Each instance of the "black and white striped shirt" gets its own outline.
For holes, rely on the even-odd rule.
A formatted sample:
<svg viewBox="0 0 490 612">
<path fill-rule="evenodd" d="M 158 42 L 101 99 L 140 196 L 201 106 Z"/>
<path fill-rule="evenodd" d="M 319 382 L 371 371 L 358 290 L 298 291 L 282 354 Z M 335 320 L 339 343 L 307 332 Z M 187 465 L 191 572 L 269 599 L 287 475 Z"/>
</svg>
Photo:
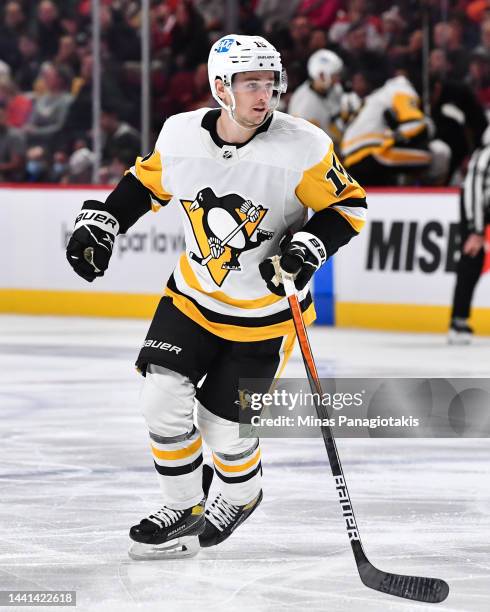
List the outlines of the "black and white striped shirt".
<svg viewBox="0 0 490 612">
<path fill-rule="evenodd" d="M 463 184 L 463 205 L 468 226 L 468 230 L 472 233 L 483 234 L 486 220 L 490 217 L 490 144 L 474 151 L 470 160 L 468 171 Z"/>
</svg>

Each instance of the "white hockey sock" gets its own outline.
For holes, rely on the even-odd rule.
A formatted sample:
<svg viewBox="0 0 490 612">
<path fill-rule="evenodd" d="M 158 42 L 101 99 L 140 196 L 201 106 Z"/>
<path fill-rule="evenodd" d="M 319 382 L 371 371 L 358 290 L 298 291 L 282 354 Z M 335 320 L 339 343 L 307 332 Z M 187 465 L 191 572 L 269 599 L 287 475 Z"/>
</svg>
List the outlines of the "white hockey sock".
<svg viewBox="0 0 490 612">
<path fill-rule="evenodd" d="M 163 504 L 174 509 L 186 509 L 198 503 L 203 498 L 202 483 L 202 441 L 200 433 L 193 423 L 194 401 L 195 389 L 189 378 L 163 367 L 149 364 L 140 399 L 140 405 L 150 432 L 151 449 L 160 487 L 163 494 Z"/>
<path fill-rule="evenodd" d="M 220 489 L 224 498 L 229 502 L 235 505 L 243 505 L 249 502 L 257 496 L 261 488 L 261 477 L 262 473 L 260 448 L 258 439 L 251 448 L 238 454 L 230 454 L 213 452 L 213 457 L 215 472 L 219 479 Z"/>
<path fill-rule="evenodd" d="M 186 509 L 198 503 L 203 498 L 202 483 L 202 437 L 195 427 L 191 433 L 169 438 L 165 438 L 150 432 L 151 447 L 155 468 L 158 474 L 158 480 L 163 496 L 164 505 L 174 509 Z"/>
<path fill-rule="evenodd" d="M 229 503 L 236 505 L 245 505 L 257 496 L 261 488 L 261 476 L 262 472 L 259 442 L 258 438 L 241 438 L 239 423 L 227 420 L 211 412 L 198 401 L 197 419 L 199 428 L 206 444 L 213 452 L 213 458 L 216 476 L 216 481 L 223 496 Z"/>
</svg>

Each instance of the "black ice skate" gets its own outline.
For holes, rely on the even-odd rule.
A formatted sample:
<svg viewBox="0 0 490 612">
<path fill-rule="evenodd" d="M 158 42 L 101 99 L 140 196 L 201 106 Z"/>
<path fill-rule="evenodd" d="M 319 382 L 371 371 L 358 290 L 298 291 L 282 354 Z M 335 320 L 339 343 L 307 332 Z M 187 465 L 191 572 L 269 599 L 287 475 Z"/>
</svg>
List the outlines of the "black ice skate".
<svg viewBox="0 0 490 612">
<path fill-rule="evenodd" d="M 233 505 L 228 502 L 222 497 L 221 493 L 216 497 L 206 509 L 205 514 L 205 530 L 199 535 L 199 540 L 201 547 L 208 547 L 216 545 L 220 543 L 229 537 L 237 527 L 245 521 L 259 505 L 263 496 L 262 491 L 250 502 L 244 505 Z"/>
<path fill-rule="evenodd" d="M 189 557 L 197 554 L 200 547 L 198 537 L 205 529 L 205 503 L 213 475 L 211 466 L 203 465 L 203 483 L 204 497 L 199 503 L 190 508 L 182 510 L 176 510 L 165 506 L 156 512 L 143 519 L 139 524 L 130 528 L 129 536 L 134 542 L 127 553 L 133 560 L 144 560 Z"/>
<path fill-rule="evenodd" d="M 466 320 L 453 319 L 449 330 L 448 337 L 448 343 L 454 345 L 466 345 L 471 343 L 473 335 L 473 329 L 467 324 Z"/>
</svg>

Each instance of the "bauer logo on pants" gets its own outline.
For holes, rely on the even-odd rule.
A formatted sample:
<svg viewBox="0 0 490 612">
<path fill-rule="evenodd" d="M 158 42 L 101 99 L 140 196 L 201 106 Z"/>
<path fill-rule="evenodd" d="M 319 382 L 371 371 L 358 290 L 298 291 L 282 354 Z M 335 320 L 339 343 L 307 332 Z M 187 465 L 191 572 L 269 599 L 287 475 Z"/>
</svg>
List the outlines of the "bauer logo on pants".
<svg viewBox="0 0 490 612">
<path fill-rule="evenodd" d="M 193 229 L 199 252 L 192 251 L 188 254 L 192 260 L 202 266 L 206 266 L 215 284 L 221 286 L 229 272 L 241 272 L 239 257 L 244 252 L 256 248 L 273 237 L 273 232 L 265 230 L 259 227 L 267 211 L 260 204 L 244 198 L 237 194 L 230 194 L 220 197 L 216 196 L 211 188 L 205 188 L 198 192 L 194 200 L 181 200 Z"/>
<path fill-rule="evenodd" d="M 148 338 L 143 344 L 143 348 L 152 348 L 172 352 L 179 354 L 182 350 L 182 348 L 172 344 L 161 341 L 153 340 Z"/>
</svg>

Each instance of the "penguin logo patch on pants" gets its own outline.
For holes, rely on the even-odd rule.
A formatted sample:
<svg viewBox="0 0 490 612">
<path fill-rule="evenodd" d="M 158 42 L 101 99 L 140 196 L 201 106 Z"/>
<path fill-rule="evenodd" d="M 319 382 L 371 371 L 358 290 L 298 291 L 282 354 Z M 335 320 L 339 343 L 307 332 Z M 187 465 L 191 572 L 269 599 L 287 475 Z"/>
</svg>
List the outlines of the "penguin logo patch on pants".
<svg viewBox="0 0 490 612">
<path fill-rule="evenodd" d="M 191 259 L 203 266 L 206 266 L 215 283 L 220 287 L 230 271 L 241 271 L 239 256 L 244 252 L 258 247 L 263 242 L 272 238 L 274 233 L 258 228 L 267 212 L 260 204 L 247 200 L 236 194 L 229 194 L 218 198 L 210 187 L 200 190 L 193 201 L 187 200 L 181 200 L 192 227 L 200 252 L 190 252 Z"/>
</svg>

